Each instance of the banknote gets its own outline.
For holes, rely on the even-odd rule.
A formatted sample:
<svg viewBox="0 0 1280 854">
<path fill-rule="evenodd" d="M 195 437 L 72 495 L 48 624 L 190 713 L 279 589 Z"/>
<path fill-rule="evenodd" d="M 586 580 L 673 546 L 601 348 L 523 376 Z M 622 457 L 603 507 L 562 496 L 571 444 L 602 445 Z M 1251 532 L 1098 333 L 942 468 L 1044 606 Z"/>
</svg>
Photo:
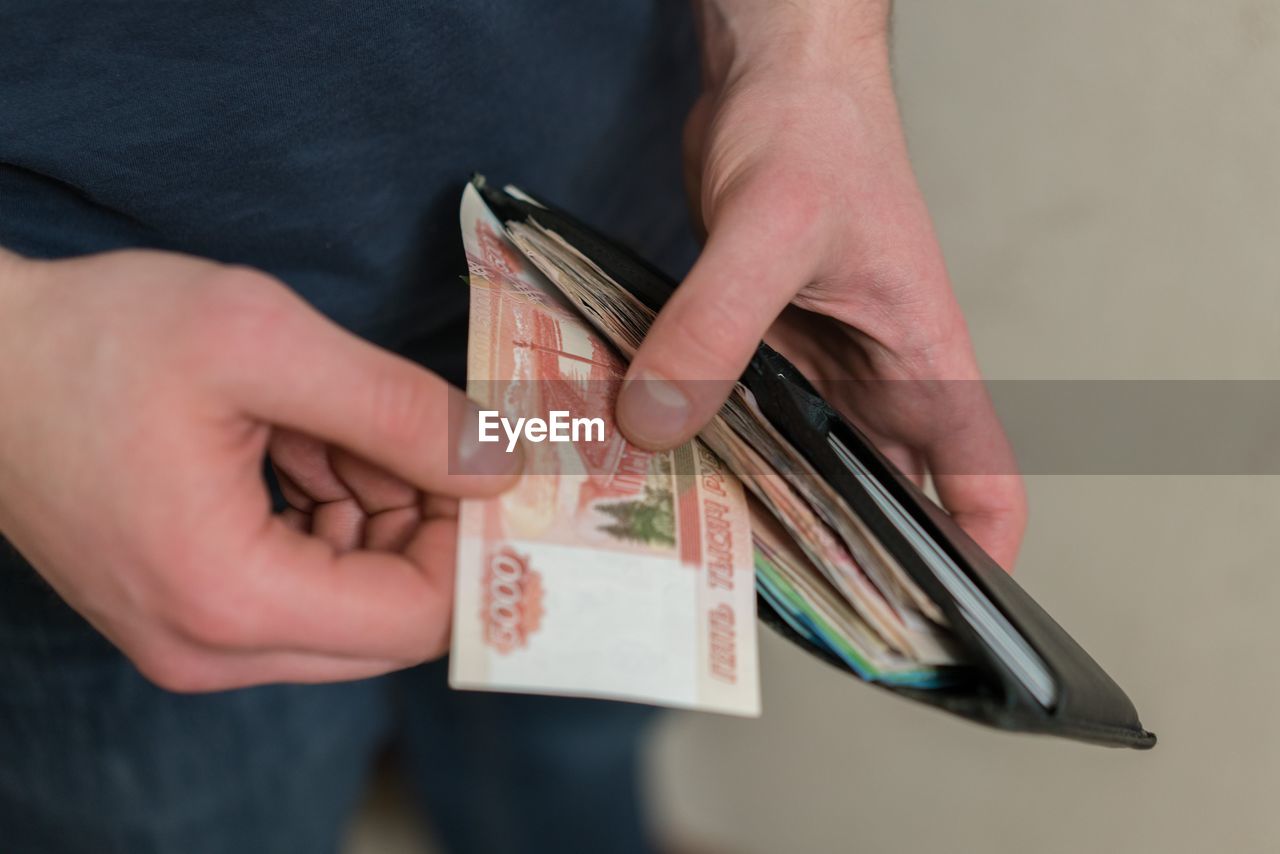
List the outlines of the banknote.
<svg viewBox="0 0 1280 854">
<path fill-rule="evenodd" d="M 726 463 L 751 495 L 757 584 L 760 593 L 796 631 L 825 648 L 865 679 L 926 687 L 948 683 L 965 662 L 941 612 L 842 499 L 767 420 L 746 388 L 739 385 L 699 438 Z M 536 222 L 507 222 L 509 237 L 605 339 L 627 359 L 636 351 L 655 314 L 559 234 Z"/>
<path fill-rule="evenodd" d="M 526 472 L 512 490 L 498 498 L 461 502 L 450 683 L 457 688 L 605 697 L 746 715 L 759 714 L 754 551 L 746 492 L 718 456 L 697 440 L 670 452 L 653 453 L 629 444 L 614 426 L 613 407 L 627 366 L 615 349 L 515 246 L 475 189 L 468 185 L 459 211 L 471 286 L 468 393 L 484 412 L 500 413 L 507 430 L 523 418 L 547 424 L 565 412 L 585 426 L 579 441 L 525 441 Z"/>
</svg>

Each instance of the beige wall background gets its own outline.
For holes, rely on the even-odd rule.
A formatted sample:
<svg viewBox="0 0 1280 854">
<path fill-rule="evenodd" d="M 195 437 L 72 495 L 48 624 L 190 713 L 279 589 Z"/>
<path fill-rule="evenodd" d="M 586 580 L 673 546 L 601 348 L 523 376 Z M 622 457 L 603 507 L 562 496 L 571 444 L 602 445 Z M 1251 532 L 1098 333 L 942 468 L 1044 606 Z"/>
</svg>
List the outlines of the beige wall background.
<svg viewBox="0 0 1280 854">
<path fill-rule="evenodd" d="M 1028 482 L 1033 516 L 1017 577 L 1129 691 L 1160 743 L 1152 753 L 1116 751 L 985 731 L 856 685 L 769 636 L 763 650 L 764 717 L 755 723 L 692 715 L 673 718 L 658 739 L 652 762 L 652 791 L 665 826 L 716 851 L 1188 852 L 1280 850 L 1280 664 L 1280 479 L 1265 477 L 1036 476 Z M 1280 378 L 1280 3 L 1275 0 L 898 0 L 895 38 L 896 75 L 912 152 L 984 370 L 992 379 Z"/>
<path fill-rule="evenodd" d="M 670 715 L 653 744 L 649 787 L 659 823 L 685 850 L 716 852 L 1180 852 L 1280 850 L 1280 681 L 1280 571 L 1280 480 L 1259 476 L 1034 476 L 1029 482 L 1033 518 L 1017 577 L 1128 690 L 1161 744 L 1146 755 L 992 732 L 884 695 L 843 676 L 765 633 L 763 643 L 764 716 L 757 722 L 694 714 Z M 912 151 L 984 369 L 999 379 L 1280 378 L 1280 0 L 898 0 L 895 64 Z M 356 829 L 357 848 L 396 851 L 398 825 L 376 817 Z"/>
</svg>

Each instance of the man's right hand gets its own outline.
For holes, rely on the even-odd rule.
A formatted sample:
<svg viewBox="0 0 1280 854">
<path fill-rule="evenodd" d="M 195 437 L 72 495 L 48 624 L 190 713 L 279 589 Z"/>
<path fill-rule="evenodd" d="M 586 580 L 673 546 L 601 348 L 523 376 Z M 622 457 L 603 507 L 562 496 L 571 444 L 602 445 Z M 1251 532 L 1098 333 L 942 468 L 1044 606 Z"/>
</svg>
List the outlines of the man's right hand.
<svg viewBox="0 0 1280 854">
<path fill-rule="evenodd" d="M 443 654 L 448 644 L 458 497 L 495 495 L 518 478 L 520 457 L 474 441 L 474 408 L 439 377 L 342 331 L 266 274 L 175 254 L 131 250 L 56 262 L 29 261 L 0 250 L 0 530 L 66 601 L 123 650 L 148 678 L 171 690 L 204 691 L 273 682 L 316 682 L 358 678 L 403 667 Z M 261 471 L 268 450 L 292 509 L 273 516 Z"/>
</svg>

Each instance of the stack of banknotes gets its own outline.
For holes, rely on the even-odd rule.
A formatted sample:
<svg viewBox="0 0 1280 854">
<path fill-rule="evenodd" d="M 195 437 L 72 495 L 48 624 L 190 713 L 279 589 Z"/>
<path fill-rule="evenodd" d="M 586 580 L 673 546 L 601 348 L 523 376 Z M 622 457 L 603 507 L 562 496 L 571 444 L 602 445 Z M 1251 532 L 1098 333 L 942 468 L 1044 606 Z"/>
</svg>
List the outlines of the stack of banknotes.
<svg viewBox="0 0 1280 854">
<path fill-rule="evenodd" d="M 451 683 L 462 688 L 617 698 L 746 715 L 759 714 L 756 593 L 797 633 L 825 650 L 864 680 L 923 689 L 943 685 L 966 664 L 942 613 L 845 502 L 768 421 L 745 386 L 739 386 L 711 424 L 691 444 L 657 454 L 630 445 L 613 424 L 613 407 L 630 359 L 655 314 L 559 235 L 533 222 L 501 221 L 473 185 L 467 185 L 459 212 L 471 286 L 468 393 L 482 408 L 512 420 L 568 412 L 585 427 L 577 442 L 526 441 L 526 473 L 514 489 L 498 498 L 461 503 Z"/>
</svg>

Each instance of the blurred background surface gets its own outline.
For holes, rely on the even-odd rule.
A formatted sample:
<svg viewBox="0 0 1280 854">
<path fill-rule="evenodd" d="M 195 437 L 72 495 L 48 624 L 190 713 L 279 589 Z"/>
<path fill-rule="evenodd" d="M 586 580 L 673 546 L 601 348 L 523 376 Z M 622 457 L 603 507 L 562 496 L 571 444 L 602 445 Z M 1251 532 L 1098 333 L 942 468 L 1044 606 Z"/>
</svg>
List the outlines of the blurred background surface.
<svg viewBox="0 0 1280 854">
<path fill-rule="evenodd" d="M 711 715 L 670 714 L 653 740 L 648 783 L 656 822 L 677 850 L 704 852 L 852 851 L 1071 852 L 1259 852 L 1280 850 L 1277 654 L 1280 650 L 1280 479 L 1262 476 L 1030 476 L 1032 520 L 1017 577 L 1127 689 L 1161 744 L 1148 755 L 987 731 L 861 686 L 762 631 L 763 718 L 752 722 Z M 895 25 L 895 68 L 911 149 L 984 370 L 993 379 L 1280 379 L 1280 4 L 1273 0 L 969 0 L 898 0 Z M 433 851 L 386 785 L 377 788 L 351 835 L 350 854 Z"/>
</svg>

